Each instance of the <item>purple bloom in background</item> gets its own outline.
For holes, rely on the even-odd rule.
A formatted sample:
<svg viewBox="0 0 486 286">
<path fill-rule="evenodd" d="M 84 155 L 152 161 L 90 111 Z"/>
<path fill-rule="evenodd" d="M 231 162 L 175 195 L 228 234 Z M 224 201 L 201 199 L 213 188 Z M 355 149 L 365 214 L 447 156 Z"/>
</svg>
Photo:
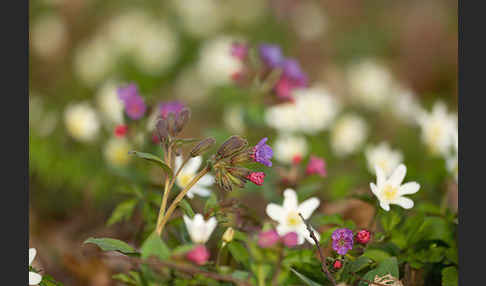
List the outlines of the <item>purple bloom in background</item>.
<svg viewBox="0 0 486 286">
<path fill-rule="evenodd" d="M 294 59 L 285 59 L 282 63 L 283 73 L 283 77 L 286 77 L 290 79 L 296 87 L 304 87 L 307 85 L 308 81 L 307 75 L 302 71 L 299 62 Z"/>
<path fill-rule="evenodd" d="M 243 61 L 246 57 L 248 53 L 248 47 L 246 44 L 240 43 L 233 43 L 231 47 L 231 55 L 236 58 L 237 58 Z"/>
<path fill-rule="evenodd" d="M 269 247 L 273 245 L 278 242 L 280 238 L 276 230 L 268 230 L 270 231 L 261 232 L 259 233 L 258 244 L 260 247 L 265 248 Z"/>
<path fill-rule="evenodd" d="M 123 102 L 125 107 L 125 111 L 128 117 L 134 120 L 139 119 L 144 116 L 146 110 L 146 106 L 143 98 L 139 95 L 137 86 L 134 84 L 130 84 L 126 86 L 118 89 L 118 93 L 119 97 Z"/>
<path fill-rule="evenodd" d="M 261 44 L 259 47 L 259 51 L 260 57 L 265 64 L 270 68 L 274 68 L 278 67 L 282 63 L 283 59 L 282 51 L 278 45 L 268 44 Z"/>
<path fill-rule="evenodd" d="M 282 238 L 284 245 L 288 247 L 293 247 L 297 245 L 298 243 L 298 236 L 296 232 L 290 232 L 286 234 L 282 237 Z"/>
<path fill-rule="evenodd" d="M 315 156 L 311 156 L 307 166 L 306 169 L 306 174 L 309 175 L 317 174 L 321 176 L 321 177 L 325 177 L 327 173 L 325 167 L 325 163 L 323 159 Z"/>
<path fill-rule="evenodd" d="M 337 253 L 341 255 L 345 255 L 347 252 L 353 248 L 353 233 L 350 229 L 344 228 L 339 228 L 341 229 L 336 229 L 332 234 L 331 239 L 332 237 L 332 247 Z"/>
<path fill-rule="evenodd" d="M 171 102 L 160 103 L 159 106 L 160 113 L 163 119 L 164 118 L 165 119 L 171 113 L 176 114 L 180 112 L 185 106 L 181 102 L 177 101 L 169 101 Z"/>
<path fill-rule="evenodd" d="M 269 138 L 265 137 L 260 140 L 260 141 L 253 149 L 252 154 L 251 156 L 254 161 L 270 167 L 272 166 L 272 162 L 270 161 L 273 155 L 273 151 L 271 147 L 268 145 L 266 143 L 268 139 Z"/>
</svg>

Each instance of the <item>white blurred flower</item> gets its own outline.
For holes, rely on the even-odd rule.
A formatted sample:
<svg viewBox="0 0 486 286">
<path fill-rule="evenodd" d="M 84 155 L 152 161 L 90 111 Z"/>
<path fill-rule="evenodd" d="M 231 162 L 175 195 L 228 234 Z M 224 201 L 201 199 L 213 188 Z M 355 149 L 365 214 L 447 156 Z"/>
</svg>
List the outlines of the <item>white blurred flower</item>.
<svg viewBox="0 0 486 286">
<path fill-rule="evenodd" d="M 302 0 L 297 6 L 293 12 L 291 19 L 291 23 L 293 28 L 296 32 L 299 37 L 303 39 L 308 41 L 317 39 L 324 34 L 327 28 L 327 21 L 326 17 L 323 12 L 321 7 L 316 2 L 310 1 L 303 2 Z"/>
<path fill-rule="evenodd" d="M 226 19 L 226 15 L 223 11 L 224 7 L 220 1 L 214 0 L 199 0 L 195 1 L 191 0 L 173 0 L 172 3 L 174 4 L 175 10 L 181 21 L 183 27 L 190 35 L 197 37 L 204 37 L 213 34 L 221 29 L 224 25 Z"/>
<path fill-rule="evenodd" d="M 223 120 L 223 121 L 225 125 L 229 130 L 229 131 L 240 134 L 244 133 L 245 131 L 244 113 L 242 107 L 238 105 L 234 105 L 224 109 Z"/>
<path fill-rule="evenodd" d="M 309 243 L 313 244 L 315 243 L 311 237 L 309 232 L 306 227 L 305 223 L 299 215 L 299 212 L 305 220 L 309 219 L 312 213 L 316 210 L 320 203 L 319 198 L 313 197 L 308 199 L 299 204 L 298 201 L 296 192 L 292 189 L 288 188 L 283 192 L 284 198 L 282 206 L 272 203 L 268 204 L 266 208 L 266 212 L 269 217 L 278 222 L 278 225 L 276 229 L 278 234 L 282 236 L 290 232 L 294 232 L 297 233 L 298 239 L 297 243 L 302 244 L 305 238 Z M 320 239 L 319 234 L 314 230 L 318 240 Z"/>
<path fill-rule="evenodd" d="M 348 114 L 338 119 L 331 131 L 331 146 L 336 154 L 339 156 L 346 156 L 355 152 L 360 148 L 365 141 L 368 134 L 368 128 L 365 121 L 360 117 L 354 114 Z"/>
<path fill-rule="evenodd" d="M 238 38 L 227 36 L 220 36 L 211 40 L 210 40 L 203 45 L 200 51 L 200 55 L 198 65 L 199 76 L 207 86 L 217 86 L 231 83 L 232 79 L 232 75 L 240 71 L 243 67 L 243 63 L 238 59 L 230 54 L 232 45 Z"/>
<path fill-rule="evenodd" d="M 454 133 L 457 129 L 457 116 L 448 113 L 445 103 L 439 101 L 434 104 L 432 111 L 429 113 L 425 112 L 419 119 L 419 123 L 422 131 L 422 140 L 432 153 L 438 155 L 440 154 L 446 156 L 453 142 L 453 137 Z"/>
<path fill-rule="evenodd" d="M 371 59 L 366 59 L 350 67 L 348 77 L 350 87 L 351 97 L 359 103 L 370 109 L 377 109 L 381 107 L 389 100 L 392 89 L 393 82 L 392 77 L 388 69 L 384 66 Z"/>
<path fill-rule="evenodd" d="M 188 185 L 197 174 L 202 162 L 202 156 L 197 156 L 192 158 L 188 161 L 180 172 L 176 179 L 176 183 L 178 187 L 182 189 Z M 211 191 L 209 187 L 214 184 L 214 178 L 211 174 L 206 174 L 190 189 L 186 195 L 191 199 L 193 198 L 195 194 L 201 196 L 205 197 L 210 195 Z M 175 168 L 176 172 L 179 169 L 183 162 L 182 156 L 177 156 L 175 159 Z"/>
<path fill-rule="evenodd" d="M 402 208 L 409 209 L 413 207 L 414 202 L 410 199 L 403 196 L 405 195 L 417 193 L 421 186 L 416 182 L 410 182 L 402 184 L 406 174 L 406 165 L 400 164 L 393 172 L 391 176 L 387 176 L 384 171 L 379 166 L 375 166 L 376 170 L 377 184 L 370 183 L 370 187 L 373 193 L 378 199 L 381 207 L 386 211 L 390 211 L 390 204 L 395 204 L 401 206 Z"/>
<path fill-rule="evenodd" d="M 75 52 L 74 59 L 74 68 L 77 75 L 84 83 L 90 86 L 93 86 L 97 84 L 107 76 L 113 69 L 118 55 L 108 39 L 105 35 L 99 35 L 89 40 L 78 47 Z"/>
<path fill-rule="evenodd" d="M 390 111 L 396 116 L 407 123 L 417 124 L 417 121 L 420 117 L 423 112 L 423 110 L 415 95 L 411 91 L 407 89 L 399 88 L 394 92 L 391 98 L 390 107 Z"/>
<path fill-rule="evenodd" d="M 295 103 L 289 102 L 272 106 L 266 110 L 264 115 L 266 124 L 271 127 L 276 129 L 281 132 L 295 132 L 300 130 L 300 118 L 301 114 L 299 114 Z"/>
<path fill-rule="evenodd" d="M 301 159 L 307 155 L 308 149 L 307 143 L 305 138 L 301 136 L 295 136 L 286 134 L 284 135 L 280 135 L 276 140 L 274 144 L 274 153 L 275 159 L 283 163 L 291 163 L 294 159 L 299 158 Z"/>
<path fill-rule="evenodd" d="M 111 165 L 117 167 L 122 167 L 127 165 L 130 161 L 130 157 L 129 152 L 132 148 L 128 141 L 124 138 L 118 138 L 112 137 L 114 138 L 109 139 L 104 148 L 104 156 L 106 161 Z"/>
<path fill-rule="evenodd" d="M 184 214 L 183 219 L 187 229 L 193 243 L 199 244 L 203 244 L 208 241 L 210 236 L 216 227 L 217 225 L 217 221 L 215 217 L 212 217 L 205 221 L 202 215 L 198 213 L 191 219 Z"/>
<path fill-rule="evenodd" d="M 29 285 L 38 285 L 42 280 L 42 276 L 39 274 L 35 272 L 31 271 L 29 271 Z M 35 258 L 36 254 L 37 253 L 35 248 L 29 248 L 29 265 L 30 267 L 32 263 Z"/>
<path fill-rule="evenodd" d="M 67 41 L 67 31 L 65 25 L 59 16 L 54 14 L 47 14 L 41 16 L 33 22 L 31 31 L 30 32 L 31 37 L 30 37 L 33 50 L 35 52 L 40 56 L 44 58 L 49 58 L 58 55 L 60 51 Z"/>
<path fill-rule="evenodd" d="M 397 150 L 392 150 L 387 142 L 383 142 L 375 146 L 371 146 L 366 149 L 365 154 L 370 172 L 375 173 L 375 166 L 377 165 L 381 167 L 385 173 L 386 176 L 390 175 L 393 170 L 402 162 L 403 156 L 401 152 Z"/>
<path fill-rule="evenodd" d="M 100 125 L 97 114 L 93 108 L 86 102 L 81 102 L 83 103 L 78 103 L 69 105 L 65 110 L 64 115 L 64 119 L 66 128 L 70 136 L 77 140 L 84 142 L 89 142 L 94 140 L 98 134 L 99 129 Z"/>
<path fill-rule="evenodd" d="M 458 174 L 459 170 L 458 161 L 458 131 L 456 130 L 453 135 L 453 150 L 452 154 L 448 156 L 446 162 L 448 170 L 452 173 L 457 183 L 458 181 Z"/>
<path fill-rule="evenodd" d="M 123 12 L 110 19 L 106 26 L 104 27 L 108 36 L 117 52 L 115 53 L 125 54 L 133 52 L 139 44 L 141 36 L 141 33 L 148 24 L 149 20 L 147 13 L 141 10 L 134 9 L 124 12 Z"/>
<path fill-rule="evenodd" d="M 124 120 L 123 113 L 124 107 L 123 103 L 119 98 L 117 90 L 119 86 L 115 81 L 108 81 L 102 85 L 97 92 L 97 104 L 102 116 L 106 119 L 109 127 L 111 127 L 114 125 L 122 124 Z"/>
<path fill-rule="evenodd" d="M 202 80 L 200 76 L 199 71 L 196 67 L 192 66 L 180 72 L 182 73 L 177 77 L 174 88 L 175 95 L 185 102 L 187 103 L 192 102 L 199 102 L 207 98 L 208 93 L 208 89 Z"/>
</svg>

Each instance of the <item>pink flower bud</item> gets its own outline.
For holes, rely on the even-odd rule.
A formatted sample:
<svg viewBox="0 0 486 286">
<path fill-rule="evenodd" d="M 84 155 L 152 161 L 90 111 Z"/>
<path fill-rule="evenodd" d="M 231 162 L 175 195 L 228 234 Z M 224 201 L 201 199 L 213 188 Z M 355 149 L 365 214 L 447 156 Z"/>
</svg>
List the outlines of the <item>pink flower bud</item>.
<svg viewBox="0 0 486 286">
<path fill-rule="evenodd" d="M 321 177 L 325 177 L 327 174 L 327 172 L 325 168 L 325 163 L 323 159 L 315 156 L 311 156 L 306 169 L 306 174 L 309 175 L 317 174 L 321 176 Z"/>
<path fill-rule="evenodd" d="M 261 232 L 260 231 L 258 241 L 258 245 L 263 248 L 271 247 L 273 245 L 278 242 L 280 238 L 278 234 L 275 230 L 271 230 L 267 231 Z"/>
<path fill-rule="evenodd" d="M 371 237 L 371 233 L 367 230 L 361 230 L 356 233 L 356 241 L 361 244 L 366 244 L 370 241 Z"/>
<path fill-rule="evenodd" d="M 340 260 L 336 260 L 333 265 L 334 269 L 340 269 L 342 266 L 342 262 Z"/>
<path fill-rule="evenodd" d="M 197 245 L 190 251 L 186 254 L 187 259 L 194 263 L 198 265 L 202 265 L 206 263 L 208 260 L 210 256 L 210 254 L 206 247 L 203 245 Z"/>
<path fill-rule="evenodd" d="M 301 164 L 300 163 L 302 160 L 302 156 L 298 154 L 296 155 L 294 155 L 292 159 L 292 163 L 295 165 Z"/>
<path fill-rule="evenodd" d="M 126 125 L 121 124 L 121 125 L 116 126 L 115 130 L 114 131 L 116 137 L 122 137 L 126 135 L 128 128 Z"/>
<path fill-rule="evenodd" d="M 286 234 L 285 234 L 282 239 L 285 246 L 289 247 L 293 247 L 297 245 L 298 241 L 298 237 L 296 232 L 290 232 Z"/>
<path fill-rule="evenodd" d="M 251 172 L 247 177 L 249 180 L 255 184 L 260 186 L 261 185 L 264 183 L 265 173 L 261 172 Z"/>
</svg>

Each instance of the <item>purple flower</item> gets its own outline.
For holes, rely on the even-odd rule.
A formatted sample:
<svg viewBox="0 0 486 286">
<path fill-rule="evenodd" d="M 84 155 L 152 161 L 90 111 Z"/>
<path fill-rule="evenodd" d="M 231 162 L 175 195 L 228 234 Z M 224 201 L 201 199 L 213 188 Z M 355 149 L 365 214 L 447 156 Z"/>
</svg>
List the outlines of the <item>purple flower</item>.
<svg viewBox="0 0 486 286">
<path fill-rule="evenodd" d="M 268 139 L 269 138 L 265 137 L 260 140 L 258 144 L 253 148 L 251 156 L 254 161 L 270 167 L 272 166 L 272 162 L 270 161 L 273 155 L 273 151 L 271 147 L 268 145 L 266 143 Z"/>
<path fill-rule="evenodd" d="M 307 75 L 302 71 L 299 62 L 294 59 L 285 59 L 282 63 L 283 72 L 283 76 L 289 78 L 293 84 L 297 87 L 304 87 L 307 85 L 308 81 Z"/>
<path fill-rule="evenodd" d="M 331 237 L 332 239 L 332 247 L 337 253 L 341 255 L 345 255 L 347 252 L 353 248 L 353 233 L 350 229 L 344 228 L 339 228 L 341 229 L 336 229 L 333 233 Z"/>
<path fill-rule="evenodd" d="M 126 86 L 118 89 L 118 93 L 119 97 L 123 102 L 125 107 L 125 111 L 128 117 L 134 120 L 139 119 L 144 116 L 146 110 L 146 106 L 143 98 L 139 95 L 137 86 L 134 84 L 130 84 Z"/>
<path fill-rule="evenodd" d="M 171 102 L 160 103 L 159 106 L 160 113 L 163 119 L 167 118 L 170 113 L 176 114 L 180 112 L 185 106 L 181 102 L 177 101 L 169 101 Z"/>
<path fill-rule="evenodd" d="M 282 63 L 283 59 L 282 51 L 278 45 L 268 44 L 263 44 L 259 46 L 259 51 L 260 57 L 265 64 L 270 68 L 274 68 L 278 67 Z"/>
</svg>

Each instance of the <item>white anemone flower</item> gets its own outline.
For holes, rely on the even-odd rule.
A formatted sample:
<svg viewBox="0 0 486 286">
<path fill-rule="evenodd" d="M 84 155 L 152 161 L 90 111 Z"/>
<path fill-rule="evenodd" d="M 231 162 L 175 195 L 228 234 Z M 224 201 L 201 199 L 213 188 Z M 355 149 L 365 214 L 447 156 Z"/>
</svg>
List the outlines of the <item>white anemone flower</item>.
<svg viewBox="0 0 486 286">
<path fill-rule="evenodd" d="M 308 151 L 308 147 L 307 142 L 305 138 L 301 136 L 284 135 L 279 137 L 275 140 L 274 147 L 274 153 L 275 159 L 283 163 L 287 163 L 288 164 L 292 162 L 296 157 L 302 158 L 306 156 Z"/>
<path fill-rule="evenodd" d="M 370 146 L 366 149 L 365 154 L 370 172 L 375 173 L 375 165 L 380 166 L 384 171 L 387 176 L 391 174 L 391 172 L 403 161 L 403 156 L 401 152 L 397 150 L 392 150 L 387 142 L 383 142 L 378 145 L 374 146 Z"/>
<path fill-rule="evenodd" d="M 35 272 L 29 271 L 29 285 L 38 285 L 42 280 L 42 276 L 39 274 Z M 37 253 L 35 248 L 29 248 L 29 265 L 30 267 Z"/>
<path fill-rule="evenodd" d="M 68 132 L 74 139 L 84 142 L 90 142 L 97 138 L 100 126 L 100 123 L 96 111 L 92 108 L 90 104 L 86 102 L 83 102 L 70 105 L 65 109 L 64 116 L 65 125 Z"/>
<path fill-rule="evenodd" d="M 314 244 L 309 232 L 306 227 L 306 225 L 299 215 L 299 212 L 306 221 L 318 207 L 320 203 L 319 199 L 315 197 L 310 198 L 299 204 L 298 201 L 296 192 L 292 189 L 289 188 L 284 191 L 284 200 L 282 206 L 271 203 L 267 205 L 266 212 L 268 216 L 279 223 L 276 229 L 279 235 L 282 236 L 290 232 L 294 232 L 297 233 L 298 239 L 298 244 L 302 244 L 304 242 L 304 238 L 312 244 Z M 319 234 L 315 232 L 318 240 L 320 239 Z"/>
<path fill-rule="evenodd" d="M 188 161 L 180 172 L 176 179 L 176 183 L 178 187 L 182 189 L 188 185 L 197 174 L 198 170 L 201 165 L 202 161 L 202 156 L 197 156 L 192 158 Z M 210 195 L 211 191 L 208 187 L 214 184 L 214 178 L 211 174 L 206 174 L 188 191 L 187 196 L 192 199 L 195 194 L 205 197 Z M 183 161 L 182 156 L 177 156 L 175 159 L 175 170 L 178 170 L 182 164 Z"/>
<path fill-rule="evenodd" d="M 193 243 L 199 244 L 203 244 L 207 242 L 210 236 L 216 227 L 217 225 L 217 221 L 215 217 L 211 217 L 206 222 L 201 214 L 197 214 L 191 219 L 185 215 L 183 217 L 186 227 Z"/>
<path fill-rule="evenodd" d="M 297 132 L 300 128 L 300 118 L 301 114 L 299 114 L 295 103 L 289 102 L 276 105 L 266 109 L 264 117 L 267 125 L 282 132 Z"/>
<path fill-rule="evenodd" d="M 118 93 L 118 88 L 119 84 L 113 80 L 109 80 L 101 86 L 97 92 L 97 106 L 100 112 L 106 123 L 110 129 L 115 125 L 122 124 L 124 121 L 123 115 L 124 107 L 123 103 L 120 99 Z"/>
<path fill-rule="evenodd" d="M 104 148 L 104 156 L 106 161 L 111 165 L 117 167 L 121 167 L 125 166 L 129 163 L 131 158 L 128 152 L 133 148 L 125 138 L 120 138 L 112 137 L 106 144 Z"/>
<path fill-rule="evenodd" d="M 453 154 L 448 157 L 446 162 L 448 170 L 452 173 L 456 182 L 458 182 L 458 173 L 459 169 L 458 162 L 458 134 L 457 130 L 456 130 L 453 135 L 454 141 L 453 147 L 454 149 Z"/>
<path fill-rule="evenodd" d="M 353 114 L 347 114 L 342 117 L 336 122 L 331 131 L 331 146 L 336 154 L 341 157 L 349 155 L 356 152 L 361 146 L 365 141 L 368 134 L 368 128 L 365 121 L 357 115 Z"/>
<path fill-rule="evenodd" d="M 388 177 L 380 166 L 375 166 L 377 179 L 376 186 L 374 183 L 370 183 L 371 190 L 378 199 L 381 207 L 386 211 L 390 211 L 390 204 L 395 204 L 401 206 L 402 208 L 409 209 L 414 206 L 413 200 L 403 196 L 405 195 L 417 193 L 421 186 L 416 182 L 410 182 L 402 184 L 406 174 L 406 167 L 404 164 L 400 164 L 394 171 L 391 176 Z"/>
<path fill-rule="evenodd" d="M 422 139 L 433 154 L 447 154 L 453 142 L 453 134 L 457 128 L 457 116 L 447 113 L 447 108 L 444 102 L 439 101 L 434 104 L 432 111 L 429 113 L 424 113 L 419 120 L 422 131 Z"/>
</svg>

